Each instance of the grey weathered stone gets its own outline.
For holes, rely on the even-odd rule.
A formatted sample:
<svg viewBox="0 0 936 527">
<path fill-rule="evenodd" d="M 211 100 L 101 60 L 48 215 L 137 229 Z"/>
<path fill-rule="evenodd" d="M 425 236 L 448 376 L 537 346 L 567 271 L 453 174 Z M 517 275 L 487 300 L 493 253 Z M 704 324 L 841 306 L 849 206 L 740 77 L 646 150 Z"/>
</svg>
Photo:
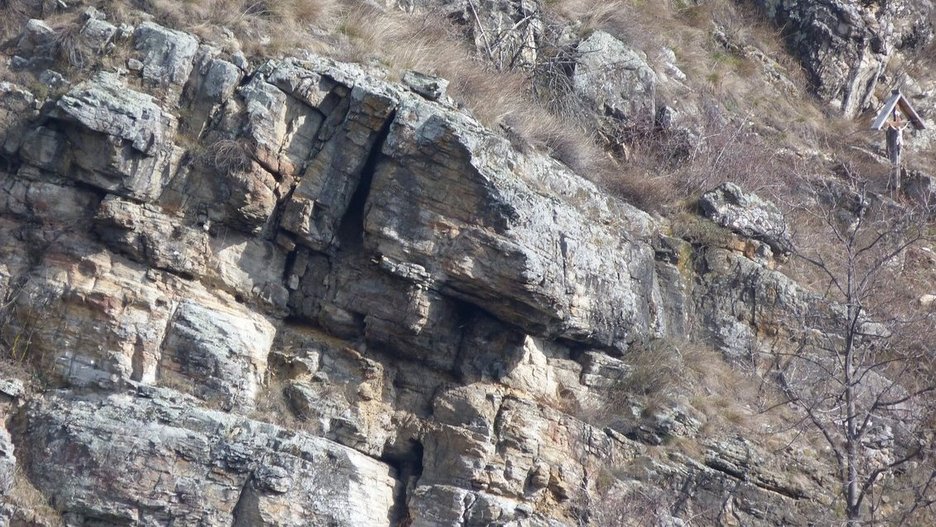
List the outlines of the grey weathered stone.
<svg viewBox="0 0 936 527">
<path fill-rule="evenodd" d="M 208 399 L 218 399 L 223 408 L 244 410 L 252 408 L 265 374 L 268 354 L 275 334 L 275 328 L 261 317 L 225 312 L 215 309 L 210 309 L 193 302 L 184 301 L 178 305 L 168 326 L 162 348 L 157 381 L 161 383 L 185 383 L 197 379 L 191 391 L 200 397 Z"/>
<path fill-rule="evenodd" d="M 378 144 L 398 103 L 400 94 L 388 85 L 368 81 L 359 70 L 344 71 L 330 61 L 318 61 L 305 64 L 287 61 L 270 73 L 269 82 L 316 109 L 316 113 L 323 117 L 315 129 L 309 129 L 314 135 L 303 176 L 285 208 L 282 223 L 283 227 L 296 234 L 309 246 L 318 250 L 325 250 L 333 243 L 340 224 L 361 181 L 366 166 Z"/>
<path fill-rule="evenodd" d="M 134 91 L 125 86 L 115 74 L 101 72 L 91 80 L 78 85 L 57 102 L 55 117 L 73 121 L 92 131 L 112 136 L 130 143 L 134 149 L 142 153 L 151 155 L 163 143 L 170 140 L 174 121 L 171 115 L 165 114 L 160 106 L 148 95 Z"/>
<path fill-rule="evenodd" d="M 582 384 L 590 387 L 609 388 L 621 388 L 633 369 L 622 360 L 600 352 L 585 352 L 580 360 L 582 364 L 582 375 L 581 380 Z"/>
<path fill-rule="evenodd" d="M 11 378 L 7 379 L 0 379 L 0 393 L 8 397 L 15 399 L 21 397 L 25 392 L 25 387 L 22 380 L 15 378 Z"/>
<path fill-rule="evenodd" d="M 449 80 L 415 71 L 407 71 L 404 75 L 402 80 L 410 89 L 428 99 L 433 101 L 438 100 L 445 96 L 445 92 L 449 83 Z"/>
<path fill-rule="evenodd" d="M 240 84 L 243 77 L 243 71 L 233 64 L 218 57 L 220 50 L 203 44 L 199 48 L 194 60 L 193 71 L 188 82 L 185 87 L 183 102 L 189 110 L 183 120 L 184 125 L 194 134 L 198 136 L 217 118 L 222 106 L 234 93 Z"/>
<path fill-rule="evenodd" d="M 775 205 L 762 199 L 754 194 L 745 192 L 736 184 L 728 182 L 709 192 L 703 194 L 699 201 L 703 214 L 717 223 L 743 236 L 760 240 L 766 243 L 779 253 L 788 253 L 792 251 L 793 244 L 790 230 L 782 213 Z"/>
<path fill-rule="evenodd" d="M 917 171 L 912 171 L 907 178 L 902 180 L 902 189 L 904 193 L 919 204 L 925 207 L 930 205 L 936 197 L 936 178 L 924 173 Z"/>
<path fill-rule="evenodd" d="M 8 155 L 17 151 L 21 145 L 29 121 L 38 116 L 36 100 L 32 93 L 21 87 L 7 82 L 0 82 L 0 148 Z"/>
<path fill-rule="evenodd" d="M 899 0 L 878 5 L 856 0 L 786 1 L 774 0 L 757 0 L 759 4 L 776 24 L 783 27 L 789 48 L 801 61 L 818 96 L 841 109 L 846 117 L 851 118 L 866 108 L 874 94 L 878 81 L 891 59 L 902 51 L 922 47 L 932 37 L 933 29 L 929 15 L 930 3 Z"/>
<path fill-rule="evenodd" d="M 655 404 L 653 408 L 648 408 L 639 419 L 632 423 L 620 422 L 612 423 L 611 427 L 638 441 L 651 445 L 660 445 L 674 437 L 695 438 L 706 419 L 703 414 L 684 401 L 677 401 L 673 400 Z"/>
<path fill-rule="evenodd" d="M 632 49 L 611 35 L 602 31 L 596 31 L 578 45 L 576 50 L 579 55 L 572 78 L 576 92 L 592 106 L 598 115 L 619 119 L 629 123 L 652 123 L 656 116 L 655 103 L 655 93 L 658 80 L 657 76 L 647 63 L 646 57 L 642 52 Z"/>
<path fill-rule="evenodd" d="M 16 468 L 16 457 L 14 454 L 14 445 L 11 437 L 5 426 L 0 426 L 0 497 L 5 496 L 11 489 L 13 485 L 14 472 Z M 0 521 L 3 521 L 2 514 L 0 510 Z M 1 499 L 0 501 L 6 501 Z"/>
<path fill-rule="evenodd" d="M 602 196 L 593 185 L 578 179 L 560 165 L 542 157 L 521 157 L 511 150 L 508 142 L 483 130 L 477 123 L 420 100 L 406 100 L 398 110 L 375 172 L 365 219 L 365 243 L 390 261 L 415 263 L 428 271 L 434 289 L 479 305 L 498 317 L 537 335 L 554 336 L 624 349 L 631 342 L 666 330 L 655 312 L 648 312 L 642 300 L 656 296 L 652 249 L 639 238 L 650 234 L 652 222 L 643 214 Z"/>
<path fill-rule="evenodd" d="M 70 85 L 69 81 L 60 73 L 54 70 L 48 69 L 44 69 L 39 75 L 38 81 L 53 91 L 63 90 Z"/>
<path fill-rule="evenodd" d="M 195 229 L 175 224 L 172 217 L 163 215 L 154 207 L 142 206 L 132 202 L 110 196 L 102 202 L 96 214 L 97 232 L 106 243 L 116 251 L 123 253 L 136 260 L 158 269 L 162 269 L 182 275 L 197 276 L 205 276 L 211 254 L 207 233 L 200 229 Z"/>
<path fill-rule="evenodd" d="M 72 238 L 40 254 L 42 269 L 33 273 L 16 296 L 16 309 L 8 330 L 29 335 L 29 356 L 52 378 L 63 384 L 79 386 L 100 386 L 109 390 L 131 380 L 149 384 L 171 378 L 176 385 L 217 397 L 216 403 L 250 405 L 264 367 L 274 329 L 261 314 L 254 313 L 218 288 L 155 270 L 116 255 L 82 238 Z M 194 354 L 187 369 L 182 367 L 176 353 L 183 348 Z M 212 268 L 228 265 L 212 261 Z M 114 239 L 116 246 L 124 242 Z"/>
<path fill-rule="evenodd" d="M 791 279 L 779 272 L 771 270 L 734 251 L 722 249 L 709 249 L 704 256 L 708 271 L 703 277 L 704 283 L 695 289 L 696 312 L 700 314 L 704 331 L 710 335 L 716 347 L 733 360 L 747 361 L 755 353 L 769 349 L 771 343 L 789 336 L 788 332 L 800 326 L 798 322 L 804 320 L 809 312 L 817 313 L 821 312 L 813 296 Z"/>
<path fill-rule="evenodd" d="M 80 31 L 83 42 L 92 50 L 99 53 L 105 52 L 112 43 L 118 31 L 117 27 L 107 22 L 101 18 L 94 17 L 90 17 Z"/>
<path fill-rule="evenodd" d="M 16 53 L 21 56 L 30 57 L 38 53 L 42 53 L 48 50 L 49 45 L 56 36 L 55 30 L 43 21 L 36 19 L 30 19 L 26 24 L 16 44 Z"/>
<path fill-rule="evenodd" d="M 189 34 L 169 29 L 151 22 L 143 22 L 134 31 L 134 46 L 141 54 L 141 60 L 144 65 L 142 71 L 143 79 L 149 83 L 164 88 L 174 85 L 180 88 L 187 81 L 193 66 L 193 60 L 198 48 L 198 42 L 196 38 Z"/>
<path fill-rule="evenodd" d="M 15 444 L 22 472 L 72 525 L 425 525 L 558 527 L 599 520 L 606 489 L 631 485 L 682 499 L 678 507 L 666 505 L 661 525 L 679 525 L 679 517 L 714 525 L 719 517 L 758 527 L 802 524 L 833 499 L 824 454 L 770 453 L 734 436 L 744 427 L 703 426 L 713 410 L 679 393 L 659 395 L 654 406 L 640 394 L 621 395 L 633 373 L 630 345 L 668 336 L 712 343 L 739 362 L 794 337 L 786 328 L 814 307 L 814 298 L 787 278 L 731 248 L 699 247 L 662 234 L 667 228 L 537 152 L 521 152 L 446 101 L 434 101 L 365 67 L 314 57 L 270 61 L 242 79 L 249 65 L 208 45 L 183 53 L 194 40 L 145 25 L 137 35 L 144 79 L 96 78 L 78 85 L 40 122 L 28 94 L 13 86 L 0 129 L 13 139 L 3 157 L 16 171 L 0 175 L 0 338 L 43 375 L 8 425 L 11 441 L 0 436 L 0 480 L 5 469 L 2 443 Z M 486 32 L 491 11 L 515 22 L 539 9 L 527 1 L 499 0 L 493 6 L 474 2 Z M 870 435 L 879 462 L 891 454 L 903 431 L 887 422 Z M 185 94 L 172 74 L 187 69 Z"/>
<path fill-rule="evenodd" d="M 175 133 L 176 119 L 164 110 L 150 96 L 130 89 L 113 73 L 100 72 L 90 80 L 76 85 L 57 102 L 51 116 L 65 124 L 65 131 L 58 139 L 50 140 L 52 145 L 68 141 L 68 150 L 63 146 L 52 146 L 59 154 L 50 159 L 50 168 L 62 170 L 63 174 L 117 194 L 145 201 L 153 200 L 160 194 L 172 175 L 181 155 L 180 149 L 171 142 Z"/>
<path fill-rule="evenodd" d="M 15 176 L 0 173 L 0 212 L 25 218 L 34 221 L 43 221 L 50 225 L 67 225 L 72 226 L 83 223 L 100 200 L 99 196 L 92 192 L 69 185 L 65 182 L 51 182 L 41 180 L 41 172 L 23 166 Z"/>
<path fill-rule="evenodd" d="M 389 466 L 325 439 L 286 430 L 276 426 L 199 408 L 193 401 L 167 390 L 149 390 L 136 395 L 78 396 L 63 392 L 33 403 L 27 412 L 31 425 L 25 446 L 28 455 L 44 461 L 33 465 L 28 475 L 37 487 L 53 499 L 60 511 L 84 522 L 136 523 L 147 525 L 181 522 L 211 526 L 282 525 L 287 526 L 314 525 L 356 526 L 389 524 L 394 519 L 395 471 Z M 99 483 L 107 481 L 109 492 L 101 493 Z"/>
</svg>

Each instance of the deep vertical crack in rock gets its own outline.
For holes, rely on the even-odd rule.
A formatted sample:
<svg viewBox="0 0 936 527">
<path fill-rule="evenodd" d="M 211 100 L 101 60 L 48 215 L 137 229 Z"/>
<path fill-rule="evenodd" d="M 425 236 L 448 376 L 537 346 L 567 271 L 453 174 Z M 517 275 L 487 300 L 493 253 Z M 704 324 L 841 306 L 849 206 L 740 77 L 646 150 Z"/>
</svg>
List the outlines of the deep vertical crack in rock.
<svg viewBox="0 0 936 527">
<path fill-rule="evenodd" d="M 416 489 L 423 471 L 423 461 L 424 449 L 421 442 L 411 438 L 403 449 L 397 448 L 393 454 L 387 454 L 381 457 L 381 461 L 386 463 L 396 470 L 398 484 L 394 490 L 393 501 L 390 517 L 390 527 L 404 527 L 410 525 L 413 517 L 409 507 L 409 499 L 412 493 Z"/>
<path fill-rule="evenodd" d="M 359 182 L 353 193 L 348 206 L 336 230 L 337 241 L 341 250 L 350 251 L 360 250 L 363 245 L 365 233 L 365 226 L 366 206 L 375 174 L 382 155 L 382 151 L 396 116 L 396 110 L 392 110 L 386 118 L 376 137 L 361 171 Z"/>
<path fill-rule="evenodd" d="M 252 484 L 253 474 L 249 473 L 245 479 L 240 491 L 238 499 L 232 512 L 232 520 L 231 527 L 255 527 L 264 524 L 260 511 L 258 497 Z"/>
</svg>

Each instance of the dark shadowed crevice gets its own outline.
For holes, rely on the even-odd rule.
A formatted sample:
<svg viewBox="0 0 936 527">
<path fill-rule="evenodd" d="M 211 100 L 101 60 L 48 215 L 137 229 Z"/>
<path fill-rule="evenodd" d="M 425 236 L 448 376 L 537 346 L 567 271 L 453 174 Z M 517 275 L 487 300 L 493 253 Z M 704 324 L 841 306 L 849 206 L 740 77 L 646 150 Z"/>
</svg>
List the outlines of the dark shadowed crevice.
<svg viewBox="0 0 936 527">
<path fill-rule="evenodd" d="M 396 111 L 392 111 L 386 119 L 377 136 L 361 171 L 360 179 L 336 232 L 338 246 L 343 250 L 357 250 L 363 246 L 364 234 L 364 220 L 367 201 L 378 164 L 382 156 L 382 150 L 390 131 L 391 126 L 395 118 Z"/>
<path fill-rule="evenodd" d="M 522 360 L 524 343 L 527 332 L 498 318 L 485 309 L 473 303 L 452 299 L 458 303 L 458 316 L 460 331 L 458 353 L 455 363 L 455 374 L 462 384 L 481 381 L 499 381 L 510 374 Z"/>
<path fill-rule="evenodd" d="M 232 512 L 232 527 L 253 527 L 263 524 L 261 517 L 259 506 L 259 499 L 252 485 L 253 476 L 252 474 L 246 479 L 237 502 Z"/>
<path fill-rule="evenodd" d="M 414 439 L 408 439 L 404 445 L 396 446 L 396 450 L 385 454 L 380 460 L 394 468 L 397 474 L 398 485 L 394 490 L 394 502 L 390 517 L 390 527 L 400 527 L 410 525 L 411 519 L 408 505 L 408 501 L 422 474 L 424 449 L 422 443 Z"/>
</svg>

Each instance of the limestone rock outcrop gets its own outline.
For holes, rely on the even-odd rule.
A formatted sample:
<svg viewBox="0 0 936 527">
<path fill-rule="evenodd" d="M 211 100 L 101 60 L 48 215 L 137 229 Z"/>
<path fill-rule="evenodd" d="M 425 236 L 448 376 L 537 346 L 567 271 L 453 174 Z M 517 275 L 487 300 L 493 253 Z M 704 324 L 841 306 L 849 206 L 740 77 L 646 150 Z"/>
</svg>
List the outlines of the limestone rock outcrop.
<svg viewBox="0 0 936 527">
<path fill-rule="evenodd" d="M 675 236 L 660 219 L 619 200 L 543 153 L 519 151 L 499 132 L 488 129 L 444 95 L 445 81 L 412 72 L 397 84 L 381 70 L 310 55 L 252 64 L 187 34 L 144 21 L 128 34 L 127 71 L 95 73 L 59 93 L 41 94 L 8 82 L 0 87 L 0 337 L 17 364 L 35 373 L 10 405 L 0 393 L 0 490 L 33 488 L 54 518 L 45 525 L 123 525 L 550 526 L 613 524 L 614 514 L 638 514 L 634 499 L 656 487 L 679 499 L 661 516 L 673 526 L 689 516 L 714 521 L 728 513 L 742 525 L 780 526 L 819 516 L 829 498 L 822 463 L 768 450 L 728 434 L 701 439 L 712 416 L 686 394 L 624 395 L 642 372 L 634 357 L 662 340 L 677 348 L 694 338 L 712 343 L 731 360 L 774 343 L 784 317 L 799 317 L 811 300 L 791 280 L 729 246 L 697 247 Z M 654 118 L 656 76 L 639 53 L 597 31 L 579 45 L 586 59 L 574 73 L 583 95 L 616 119 Z M 791 247 L 777 208 L 734 187 L 722 187 L 709 214 L 739 235 L 759 239 L 782 253 Z M 534 5 L 508 1 L 512 15 L 478 14 L 483 25 L 528 17 L 535 31 Z M 45 31 L 33 23 L 21 46 Z M 796 466 L 803 478 L 779 470 Z"/>
<path fill-rule="evenodd" d="M 95 522 L 159 525 L 176 522 L 210 525 L 386 525 L 392 522 L 394 492 L 399 484 L 393 467 L 327 440 L 215 411 L 204 410 L 172 392 L 145 389 L 135 393 L 84 397 L 66 392 L 52 394 L 25 410 L 24 416 L 28 421 L 21 454 L 31 460 L 29 477 L 73 525 Z"/>
</svg>

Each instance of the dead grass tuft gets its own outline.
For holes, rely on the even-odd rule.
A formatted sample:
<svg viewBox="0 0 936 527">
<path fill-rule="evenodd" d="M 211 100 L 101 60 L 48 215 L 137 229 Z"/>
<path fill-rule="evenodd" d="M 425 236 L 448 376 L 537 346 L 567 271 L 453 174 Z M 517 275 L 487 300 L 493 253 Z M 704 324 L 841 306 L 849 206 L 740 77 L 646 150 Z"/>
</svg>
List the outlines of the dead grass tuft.
<svg viewBox="0 0 936 527">
<path fill-rule="evenodd" d="M 141 11 L 151 14 L 161 24 L 189 31 L 205 39 L 220 43 L 227 43 L 231 49 L 243 45 L 245 52 L 252 55 L 276 56 L 301 47 L 309 47 L 316 42 L 315 34 L 321 34 L 321 28 L 332 26 L 333 18 L 341 8 L 339 0 L 196 0 L 183 1 L 163 0 L 138 0 L 137 4 Z M 117 17 L 134 23 L 135 14 L 120 9 Z M 240 42 L 232 40 L 232 33 Z"/>
<path fill-rule="evenodd" d="M 753 46 L 772 58 L 784 56 L 777 31 L 763 24 L 753 11 L 728 0 L 715 0 L 698 5 L 679 2 L 650 3 L 639 0 L 551 0 L 542 5 L 545 24 L 539 31 L 535 63 L 504 71 L 476 49 L 466 27 L 455 22 L 444 7 L 419 9 L 411 13 L 360 0 L 133 0 L 103 5 L 115 21 L 138 22 L 142 15 L 134 7 L 152 14 L 159 23 L 189 31 L 215 42 L 226 42 L 230 52 L 242 45 L 248 55 L 276 56 L 291 53 L 300 48 L 351 61 L 381 66 L 395 76 L 412 69 L 444 77 L 450 81 L 449 94 L 488 127 L 505 129 L 518 147 L 543 150 L 622 198 L 646 209 L 666 212 L 672 205 L 730 178 L 756 191 L 789 178 L 778 174 L 775 137 L 797 128 L 780 142 L 809 135 L 797 129 L 821 126 L 821 115 L 790 111 L 802 102 L 767 97 L 759 62 L 726 49 L 712 39 L 713 27 L 717 26 L 739 46 Z M 596 118 L 576 95 L 571 82 L 577 37 L 599 29 L 613 34 L 631 46 L 645 51 L 658 72 L 673 55 L 693 84 L 692 102 L 699 106 L 698 138 L 679 133 L 662 133 L 650 123 L 642 128 L 595 129 Z M 74 65 L 85 63 L 85 52 L 65 31 L 62 49 Z M 660 89 L 659 100 L 686 98 L 684 94 Z"/>
<path fill-rule="evenodd" d="M 14 473 L 13 485 L 9 493 L 5 498 L 13 507 L 14 512 L 13 525 L 40 525 L 50 527 L 65 526 L 61 515 L 52 508 L 48 500 L 30 481 L 21 467 L 17 466 Z"/>
<path fill-rule="evenodd" d="M 0 42 L 4 42 L 19 35 L 28 19 L 35 18 L 40 18 L 43 14 L 43 0 L 0 0 L 0 38 Z"/>
<path fill-rule="evenodd" d="M 644 414 L 660 408 L 668 408 L 677 400 L 689 400 L 694 408 L 706 416 L 705 434 L 728 430 L 748 430 L 760 420 L 771 418 L 761 416 L 754 407 L 763 398 L 772 396 L 762 381 L 754 375 L 746 373 L 729 364 L 717 350 L 702 344 L 672 339 L 659 339 L 628 352 L 623 359 L 632 369 L 610 389 L 604 406 L 594 411 L 597 420 L 613 421 L 622 409 L 632 407 L 635 403 L 644 408 Z"/>
<path fill-rule="evenodd" d="M 220 174 L 239 173 L 248 170 L 251 166 L 252 160 L 247 148 L 241 141 L 228 139 L 221 139 L 206 148 L 198 155 L 198 163 L 204 168 L 212 170 Z"/>
<path fill-rule="evenodd" d="M 55 36 L 47 45 L 44 51 L 45 55 L 67 70 L 85 70 L 91 67 L 95 53 L 88 45 L 80 33 L 81 26 L 75 22 L 59 24 L 54 27 Z"/>
</svg>

